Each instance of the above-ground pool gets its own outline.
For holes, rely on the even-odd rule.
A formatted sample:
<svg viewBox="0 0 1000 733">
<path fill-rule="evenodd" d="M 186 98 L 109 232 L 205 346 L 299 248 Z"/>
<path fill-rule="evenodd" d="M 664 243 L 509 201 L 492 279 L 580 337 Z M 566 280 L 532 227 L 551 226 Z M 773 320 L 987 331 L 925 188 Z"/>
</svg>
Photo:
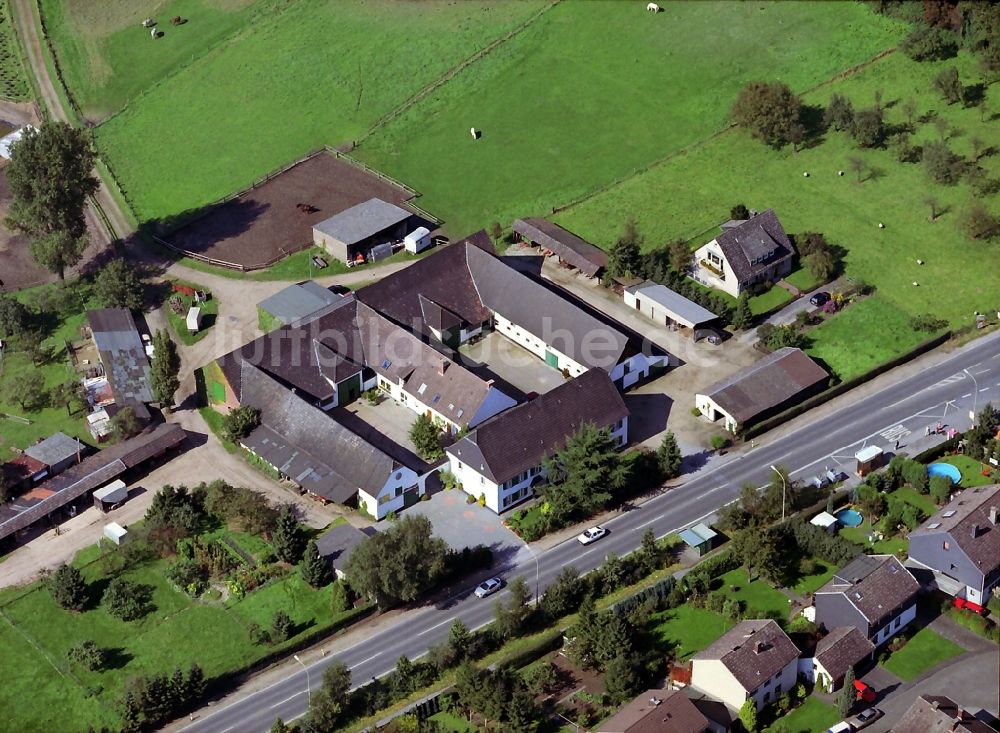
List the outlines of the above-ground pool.
<svg viewBox="0 0 1000 733">
<path fill-rule="evenodd" d="M 928 473 L 929 477 L 940 476 L 944 476 L 950 479 L 953 484 L 958 484 L 961 479 L 961 473 L 957 467 L 947 463 L 935 463 L 928 466 Z"/>
<path fill-rule="evenodd" d="M 839 523 L 846 527 L 855 527 L 860 526 L 863 522 L 863 518 L 861 514 L 853 509 L 849 508 L 838 511 L 835 516 Z"/>
</svg>

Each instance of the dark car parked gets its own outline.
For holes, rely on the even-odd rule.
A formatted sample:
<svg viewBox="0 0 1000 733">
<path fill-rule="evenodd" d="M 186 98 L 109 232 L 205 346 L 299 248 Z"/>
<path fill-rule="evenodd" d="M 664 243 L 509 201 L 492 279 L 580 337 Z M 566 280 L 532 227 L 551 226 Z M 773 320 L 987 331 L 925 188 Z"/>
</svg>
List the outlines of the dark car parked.
<svg viewBox="0 0 1000 733">
<path fill-rule="evenodd" d="M 814 294 L 810 299 L 810 304 L 816 307 L 821 307 L 827 303 L 830 299 L 830 293 L 823 291 Z"/>
</svg>

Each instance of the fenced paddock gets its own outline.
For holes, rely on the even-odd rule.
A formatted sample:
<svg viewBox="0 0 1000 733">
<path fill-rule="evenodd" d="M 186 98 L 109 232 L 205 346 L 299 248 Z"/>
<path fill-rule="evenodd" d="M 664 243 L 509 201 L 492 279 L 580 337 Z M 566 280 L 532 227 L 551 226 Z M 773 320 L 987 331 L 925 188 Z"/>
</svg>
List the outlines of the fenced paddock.
<svg viewBox="0 0 1000 733">
<path fill-rule="evenodd" d="M 213 264 L 247 271 L 264 268 L 288 255 L 312 245 L 312 225 L 374 196 L 397 205 L 407 204 L 417 195 L 414 191 L 336 155 L 321 151 L 266 176 L 249 189 L 207 207 L 201 215 L 171 233 L 161 233 L 157 238 L 160 243 L 175 251 Z M 300 203 L 314 207 L 316 211 L 305 214 L 296 207 Z M 410 210 L 420 213 L 416 207 L 409 205 Z"/>
</svg>

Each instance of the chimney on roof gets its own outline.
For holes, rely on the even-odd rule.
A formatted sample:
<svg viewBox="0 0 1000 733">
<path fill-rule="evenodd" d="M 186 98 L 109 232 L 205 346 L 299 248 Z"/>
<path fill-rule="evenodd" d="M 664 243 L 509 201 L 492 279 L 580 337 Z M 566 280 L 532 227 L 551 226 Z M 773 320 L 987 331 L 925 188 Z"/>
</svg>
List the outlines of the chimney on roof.
<svg viewBox="0 0 1000 733">
<path fill-rule="evenodd" d="M 660 705 L 662 701 L 656 697 L 651 697 L 650 699 L 650 703 L 654 706 L 656 706 Z"/>
<path fill-rule="evenodd" d="M 448 363 L 446 360 L 442 360 L 439 364 L 438 368 L 438 372 L 440 375 L 444 375 L 447 368 Z"/>
<path fill-rule="evenodd" d="M 939 709 L 940 705 L 940 701 L 936 699 L 934 699 L 931 703 L 931 707 L 935 710 Z"/>
<path fill-rule="evenodd" d="M 971 527 L 971 536 L 974 540 L 978 535 L 979 527 L 979 525 L 975 523 L 973 523 Z"/>
<path fill-rule="evenodd" d="M 759 654 L 765 651 L 767 647 L 766 643 L 763 641 L 757 641 L 755 645 L 755 654 Z"/>
<path fill-rule="evenodd" d="M 990 508 L 989 515 L 990 523 L 995 526 L 998 522 L 998 510 L 997 506 L 991 506 Z"/>
</svg>

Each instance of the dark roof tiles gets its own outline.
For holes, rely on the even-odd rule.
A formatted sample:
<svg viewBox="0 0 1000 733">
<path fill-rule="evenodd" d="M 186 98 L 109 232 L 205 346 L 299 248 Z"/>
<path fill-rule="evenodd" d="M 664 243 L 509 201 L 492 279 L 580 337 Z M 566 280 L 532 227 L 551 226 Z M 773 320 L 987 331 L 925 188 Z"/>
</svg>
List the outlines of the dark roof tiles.
<svg viewBox="0 0 1000 733">
<path fill-rule="evenodd" d="M 985 576 L 1000 570 L 1000 525 L 994 524 L 991 518 L 991 509 L 1000 510 L 1000 484 L 992 486 L 967 489 L 955 495 L 952 500 L 937 512 L 910 535 L 947 533 Z"/>
<path fill-rule="evenodd" d="M 874 645 L 854 626 L 836 627 L 817 643 L 814 657 L 835 680 L 842 678 L 848 670 L 873 653 Z"/>
<path fill-rule="evenodd" d="M 914 602 L 921 586 L 910 572 L 894 555 L 861 555 L 836 572 L 833 578 L 816 592 L 817 599 L 823 594 L 842 594 L 855 606 L 874 628 L 878 628 L 897 610 Z M 817 602 L 817 623 L 822 624 L 822 605 Z"/>
<path fill-rule="evenodd" d="M 732 268 L 739 282 L 745 282 L 772 265 L 793 256 L 796 251 L 772 208 L 749 219 L 732 226 L 727 226 L 733 222 L 728 222 L 715 240 L 722 251 L 726 260 Z"/>
<path fill-rule="evenodd" d="M 748 620 L 738 624 L 703 651 L 694 655 L 693 660 L 719 660 L 748 692 L 756 691 L 761 685 L 798 658 L 800 652 L 791 640 L 773 620 Z"/>
</svg>

